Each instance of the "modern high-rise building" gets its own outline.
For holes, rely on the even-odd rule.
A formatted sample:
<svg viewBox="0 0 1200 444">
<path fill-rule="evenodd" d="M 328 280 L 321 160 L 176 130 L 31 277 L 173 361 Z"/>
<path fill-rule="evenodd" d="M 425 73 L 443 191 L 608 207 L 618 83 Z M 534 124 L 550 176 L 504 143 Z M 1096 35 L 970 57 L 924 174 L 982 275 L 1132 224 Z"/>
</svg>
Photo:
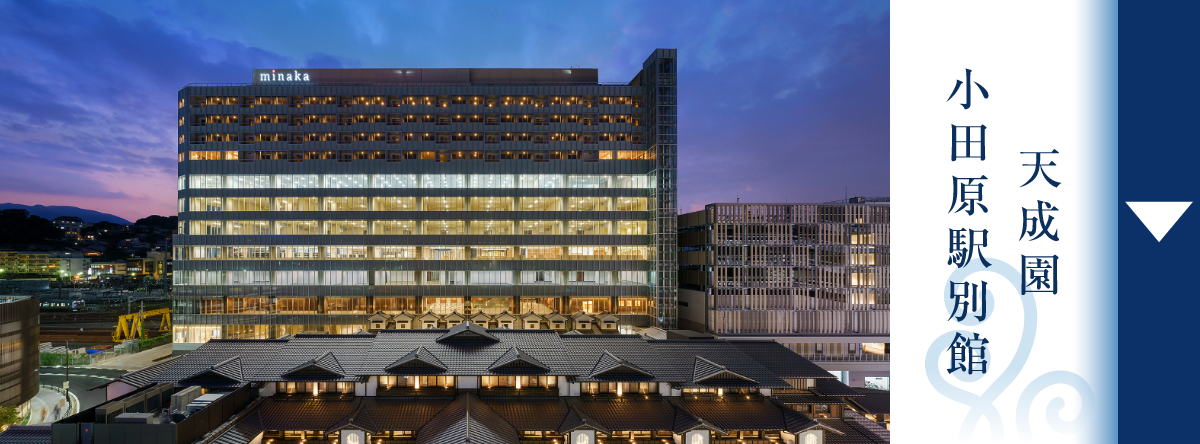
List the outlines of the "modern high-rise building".
<svg viewBox="0 0 1200 444">
<path fill-rule="evenodd" d="M 889 359 L 890 256 L 889 249 L 890 206 L 886 198 L 857 198 L 839 202 L 816 204 L 746 204 L 720 203 L 707 205 L 704 210 L 679 216 L 680 276 L 679 327 L 731 338 L 766 339 L 777 341 L 828 370 L 841 373 L 852 386 L 872 385 L 887 388 L 890 384 Z"/>
<path fill-rule="evenodd" d="M 601 83 L 595 69 L 256 69 L 249 84 L 191 84 L 179 91 L 179 228 L 174 240 L 175 348 L 187 351 L 212 338 L 273 338 L 304 331 L 351 333 L 361 329 L 453 325 L 467 318 L 490 327 L 629 330 L 645 326 L 676 326 L 676 49 L 657 49 L 628 83 Z"/>
</svg>

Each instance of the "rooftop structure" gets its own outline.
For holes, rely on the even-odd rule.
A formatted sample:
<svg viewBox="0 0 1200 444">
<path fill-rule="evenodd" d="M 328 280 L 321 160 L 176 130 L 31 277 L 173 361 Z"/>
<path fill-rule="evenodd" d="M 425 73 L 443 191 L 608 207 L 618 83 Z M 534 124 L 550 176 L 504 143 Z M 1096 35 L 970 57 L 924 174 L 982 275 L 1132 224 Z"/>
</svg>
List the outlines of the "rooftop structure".
<svg viewBox="0 0 1200 444">
<path fill-rule="evenodd" d="M 256 442 L 419 443 L 602 443 L 608 439 L 650 444 L 673 441 L 678 444 L 732 444 L 739 442 L 818 444 L 833 436 L 843 436 L 854 427 L 843 424 L 851 418 L 869 423 L 849 400 L 863 396 L 807 360 L 770 341 L 652 340 L 635 335 L 581 335 L 542 330 L 487 329 L 466 322 L 449 329 L 397 330 L 349 334 L 301 334 L 266 340 L 211 340 L 188 354 L 127 375 L 109 384 L 110 402 L 54 424 L 55 443 L 75 443 L 85 427 L 97 437 L 146 437 L 151 429 L 185 443 L 205 435 L 207 442 L 228 444 Z M 150 414 L 135 425 L 117 421 L 131 409 Z M 185 399 L 198 388 L 213 396 L 201 406 Z M 169 398 L 187 405 L 163 405 L 160 400 Z M 840 419 L 830 426 L 820 420 Z M 165 442 L 146 438 L 139 442 Z"/>
</svg>

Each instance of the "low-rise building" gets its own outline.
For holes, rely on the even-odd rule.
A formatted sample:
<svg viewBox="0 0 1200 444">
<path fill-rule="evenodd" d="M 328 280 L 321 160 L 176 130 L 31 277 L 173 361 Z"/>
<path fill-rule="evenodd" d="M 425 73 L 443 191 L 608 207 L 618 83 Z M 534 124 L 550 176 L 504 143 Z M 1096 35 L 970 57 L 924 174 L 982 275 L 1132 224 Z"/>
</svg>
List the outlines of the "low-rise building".
<svg viewBox="0 0 1200 444">
<path fill-rule="evenodd" d="M 80 217 L 66 216 L 61 216 L 56 218 L 52 221 L 55 226 L 63 231 L 63 235 L 64 239 L 73 240 L 79 239 L 82 230 L 87 224 Z"/>
<path fill-rule="evenodd" d="M 772 341 L 652 340 L 635 335 L 562 334 L 549 329 L 485 329 L 468 321 L 447 329 L 362 331 L 347 335 L 299 334 L 278 339 L 209 341 L 187 354 L 126 375 L 106 385 L 110 401 L 53 424 L 55 444 L 135 442 L 144 443 L 192 442 L 201 437 L 212 443 L 440 444 L 444 443 L 601 444 L 606 440 L 645 444 L 838 443 L 842 437 L 865 437 L 868 442 L 887 442 L 886 428 L 864 417 L 850 399 L 866 396 L 838 382 L 828 372 Z"/>
</svg>

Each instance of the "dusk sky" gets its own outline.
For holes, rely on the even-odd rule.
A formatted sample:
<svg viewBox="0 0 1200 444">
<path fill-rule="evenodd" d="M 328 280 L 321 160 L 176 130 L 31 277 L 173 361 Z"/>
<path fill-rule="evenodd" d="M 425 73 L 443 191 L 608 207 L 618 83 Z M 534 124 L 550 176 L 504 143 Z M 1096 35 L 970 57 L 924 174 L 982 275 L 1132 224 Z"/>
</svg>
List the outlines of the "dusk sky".
<svg viewBox="0 0 1200 444">
<path fill-rule="evenodd" d="M 325 68 L 552 68 L 578 66 L 598 69 L 601 82 L 628 82 L 654 48 L 679 48 L 679 201 L 681 212 L 700 210 L 706 203 L 734 201 L 739 193 L 743 202 L 826 202 L 849 195 L 888 196 L 889 188 L 889 17 L 888 2 L 773 1 L 433 2 L 233 1 L 45 2 L 0 0 L 0 202 L 76 206 L 110 213 L 129 219 L 176 213 L 176 92 L 189 83 L 249 83 L 254 67 Z"/>
</svg>

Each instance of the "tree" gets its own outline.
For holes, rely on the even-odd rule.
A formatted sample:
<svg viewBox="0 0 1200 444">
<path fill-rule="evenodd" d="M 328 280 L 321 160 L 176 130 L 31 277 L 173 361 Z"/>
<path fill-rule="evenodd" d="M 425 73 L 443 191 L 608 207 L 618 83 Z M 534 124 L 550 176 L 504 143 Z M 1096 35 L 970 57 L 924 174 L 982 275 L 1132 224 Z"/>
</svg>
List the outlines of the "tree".
<svg viewBox="0 0 1200 444">
<path fill-rule="evenodd" d="M 135 225 L 140 226 L 146 226 L 168 230 L 174 230 L 177 226 L 177 216 L 172 216 L 166 217 L 157 215 L 153 215 L 145 218 L 139 219 L 135 222 Z"/>
<path fill-rule="evenodd" d="M 7 426 L 15 423 L 21 419 L 18 410 L 14 407 L 0 406 L 0 426 Z"/>
<path fill-rule="evenodd" d="M 64 233 L 50 221 L 38 216 L 31 216 L 27 210 L 19 209 L 0 210 L 0 244 L 25 243 L 41 243 L 47 241 L 57 241 L 62 239 Z"/>
</svg>

